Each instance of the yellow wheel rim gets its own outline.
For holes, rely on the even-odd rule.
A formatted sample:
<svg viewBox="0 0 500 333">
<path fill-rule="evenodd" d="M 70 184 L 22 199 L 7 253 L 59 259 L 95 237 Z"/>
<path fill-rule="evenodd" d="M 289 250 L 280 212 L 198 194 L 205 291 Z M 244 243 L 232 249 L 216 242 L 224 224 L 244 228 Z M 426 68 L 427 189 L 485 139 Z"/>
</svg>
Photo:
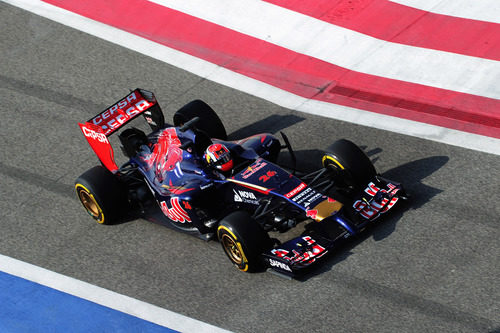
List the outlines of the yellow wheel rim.
<svg viewBox="0 0 500 333">
<path fill-rule="evenodd" d="M 104 222 L 104 215 L 102 210 L 95 198 L 86 187 L 78 183 L 75 187 L 79 198 L 82 204 L 90 216 L 91 215 L 98 223 L 103 224 Z"/>
<path fill-rule="evenodd" d="M 97 204 L 94 198 L 88 193 L 83 190 L 79 192 L 79 196 L 81 201 L 83 205 L 86 209 L 93 217 L 97 218 L 99 215 L 99 209 Z"/>
<path fill-rule="evenodd" d="M 229 235 L 225 234 L 222 237 L 221 241 L 224 248 L 226 252 L 230 258 L 233 262 L 239 265 L 241 265 L 243 261 L 243 256 L 240 250 L 240 249 L 234 239 L 232 239 Z"/>
</svg>

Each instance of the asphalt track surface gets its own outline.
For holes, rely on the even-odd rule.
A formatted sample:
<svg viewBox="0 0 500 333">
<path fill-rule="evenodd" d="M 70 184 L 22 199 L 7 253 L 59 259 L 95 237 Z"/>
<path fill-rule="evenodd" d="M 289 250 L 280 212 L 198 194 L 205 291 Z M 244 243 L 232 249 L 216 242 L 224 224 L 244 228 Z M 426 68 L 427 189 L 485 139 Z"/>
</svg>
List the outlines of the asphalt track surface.
<svg viewBox="0 0 500 333">
<path fill-rule="evenodd" d="M 0 2 L 0 183 L 1 236 L 0 253 L 236 332 L 333 332 L 498 332 L 500 328 L 500 268 L 499 221 L 500 157 L 287 110 L 233 89 L 212 83 L 179 69 Z M 259 132 L 286 132 L 304 167 L 311 167 L 321 150 L 338 138 L 348 138 L 363 147 L 383 175 L 403 182 L 413 197 L 410 203 L 350 244 L 324 260 L 323 265 L 300 280 L 289 281 L 267 273 L 245 274 L 233 268 L 217 242 L 206 242 L 142 220 L 135 220 L 112 226 L 97 225 L 83 211 L 73 192 L 74 178 L 98 162 L 76 125 L 107 107 L 137 86 L 154 91 L 168 119 L 178 107 L 199 97 L 216 109 L 233 139 Z"/>
</svg>

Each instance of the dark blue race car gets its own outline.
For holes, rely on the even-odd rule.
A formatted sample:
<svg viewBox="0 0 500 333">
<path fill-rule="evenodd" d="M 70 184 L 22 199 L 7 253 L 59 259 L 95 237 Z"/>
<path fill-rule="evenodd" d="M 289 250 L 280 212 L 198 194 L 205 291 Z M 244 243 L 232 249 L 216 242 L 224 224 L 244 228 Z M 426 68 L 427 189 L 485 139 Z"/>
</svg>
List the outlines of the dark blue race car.
<svg viewBox="0 0 500 333">
<path fill-rule="evenodd" d="M 287 276 L 294 276 L 334 249 L 344 240 L 359 233 L 380 216 L 407 197 L 401 184 L 385 179 L 378 175 L 370 159 L 353 143 L 344 139 L 335 142 L 322 157 L 322 168 L 306 175 L 293 168 L 278 165 L 278 157 L 281 149 L 287 149 L 293 162 L 296 158 L 287 137 L 281 132 L 283 144 L 272 134 L 258 134 L 236 141 L 228 141 L 224 126 L 214 111 L 205 103 L 199 100 L 188 103 L 174 114 L 173 125 L 167 125 L 154 94 L 142 89 L 137 89 L 79 127 L 102 163 L 81 174 L 74 184 L 78 197 L 87 211 L 98 223 L 111 224 L 131 216 L 139 216 L 197 236 L 205 240 L 218 239 L 229 259 L 242 271 L 255 271 L 267 268 Z M 116 165 L 112 148 L 108 138 L 118 130 L 122 151 L 129 160 L 120 167 Z M 285 233 L 302 222 L 306 223 L 302 233 L 283 243 L 269 235 L 275 233 Z M 148 134 L 130 125 L 130 121 L 140 115 L 144 117 L 152 131 Z"/>
</svg>

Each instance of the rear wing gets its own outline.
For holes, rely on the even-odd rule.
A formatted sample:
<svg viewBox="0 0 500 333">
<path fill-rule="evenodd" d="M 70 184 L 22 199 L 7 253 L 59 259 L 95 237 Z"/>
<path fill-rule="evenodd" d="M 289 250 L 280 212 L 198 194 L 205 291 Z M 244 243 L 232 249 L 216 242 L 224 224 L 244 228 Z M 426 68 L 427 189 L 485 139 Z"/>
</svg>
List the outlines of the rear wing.
<svg viewBox="0 0 500 333">
<path fill-rule="evenodd" d="M 99 114 L 84 123 L 79 123 L 80 129 L 101 162 L 110 172 L 116 172 L 118 168 L 114 160 L 114 153 L 108 138 L 120 128 L 138 116 L 142 114 L 147 122 L 154 131 L 165 126 L 163 113 L 153 93 L 142 89 L 137 88 L 129 94 Z"/>
</svg>

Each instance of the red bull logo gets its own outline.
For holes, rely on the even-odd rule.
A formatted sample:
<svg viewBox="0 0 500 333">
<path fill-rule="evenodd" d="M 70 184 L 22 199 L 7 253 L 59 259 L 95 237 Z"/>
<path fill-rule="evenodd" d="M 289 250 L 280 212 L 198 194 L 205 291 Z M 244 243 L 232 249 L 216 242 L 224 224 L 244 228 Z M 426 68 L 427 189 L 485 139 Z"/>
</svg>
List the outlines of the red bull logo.
<svg viewBox="0 0 500 333">
<path fill-rule="evenodd" d="M 166 202 L 162 201 L 160 204 L 162 211 L 168 218 L 175 222 L 185 223 L 187 222 L 191 222 L 191 220 L 188 214 L 182 207 L 179 202 L 179 198 L 175 197 L 170 199 L 170 202 L 171 208 L 169 208 Z"/>
</svg>

